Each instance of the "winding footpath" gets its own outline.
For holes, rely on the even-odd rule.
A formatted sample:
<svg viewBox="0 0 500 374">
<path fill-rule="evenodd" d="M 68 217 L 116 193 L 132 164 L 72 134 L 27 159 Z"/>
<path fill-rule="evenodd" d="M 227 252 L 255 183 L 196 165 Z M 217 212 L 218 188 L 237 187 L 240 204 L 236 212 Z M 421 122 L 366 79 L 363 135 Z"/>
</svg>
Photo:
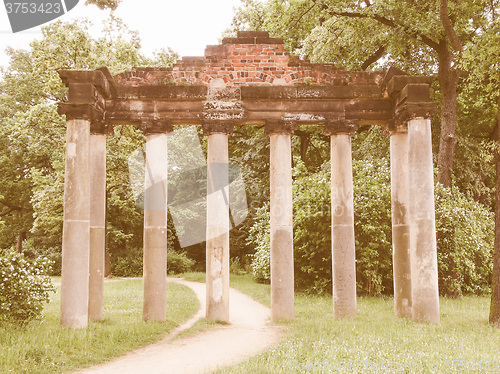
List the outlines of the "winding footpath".
<svg viewBox="0 0 500 374">
<path fill-rule="evenodd" d="M 130 352 L 124 356 L 104 364 L 75 372 L 74 374 L 135 374 L 139 373 L 156 374 L 190 374 L 209 373 L 220 367 L 236 364 L 267 349 L 278 342 L 284 336 L 280 328 L 269 325 L 270 309 L 238 291 L 230 288 L 230 324 L 221 326 L 211 330 L 198 333 L 192 336 L 171 341 L 177 334 L 190 327 L 198 320 L 203 318 L 205 309 L 205 284 L 177 279 L 168 279 L 187 286 L 195 292 L 200 302 L 201 307 L 197 314 L 185 323 L 172 331 L 161 341 L 143 348 Z"/>
</svg>

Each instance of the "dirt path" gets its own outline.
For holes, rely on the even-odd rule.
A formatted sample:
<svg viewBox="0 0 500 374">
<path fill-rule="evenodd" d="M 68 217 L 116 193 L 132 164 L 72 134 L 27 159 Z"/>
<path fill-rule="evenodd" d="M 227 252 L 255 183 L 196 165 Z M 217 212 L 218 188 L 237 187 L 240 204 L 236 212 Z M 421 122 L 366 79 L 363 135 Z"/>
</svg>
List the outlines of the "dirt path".
<svg viewBox="0 0 500 374">
<path fill-rule="evenodd" d="M 261 352 L 278 342 L 283 335 L 281 329 L 269 325 L 270 309 L 236 290 L 230 288 L 230 324 L 211 330 L 199 333 L 193 336 L 176 340 L 172 342 L 170 340 L 181 331 L 193 325 L 196 321 L 204 316 L 205 304 L 205 284 L 176 279 L 168 279 L 189 287 L 195 292 L 201 304 L 201 308 L 197 315 L 173 331 L 162 341 L 129 353 L 124 356 L 105 364 L 79 371 L 73 374 L 135 374 L 139 373 L 156 374 L 188 374 L 208 373 L 219 367 L 235 364 Z"/>
</svg>

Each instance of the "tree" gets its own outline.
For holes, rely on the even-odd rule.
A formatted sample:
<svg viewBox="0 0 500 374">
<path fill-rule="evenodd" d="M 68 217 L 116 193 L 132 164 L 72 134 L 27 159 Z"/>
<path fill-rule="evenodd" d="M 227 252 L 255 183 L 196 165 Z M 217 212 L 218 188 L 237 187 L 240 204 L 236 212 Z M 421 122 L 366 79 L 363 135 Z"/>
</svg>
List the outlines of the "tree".
<svg viewBox="0 0 500 374">
<path fill-rule="evenodd" d="M 500 152 L 500 137 L 499 133 L 500 127 L 500 21 L 494 17 L 488 30 L 476 37 L 471 48 L 466 51 L 468 64 L 466 67 L 472 72 L 468 78 L 468 91 L 472 98 L 473 102 L 471 106 L 479 108 L 484 112 L 489 113 L 489 119 L 494 118 L 493 114 L 496 108 L 496 125 L 491 135 L 496 144 L 492 147 L 496 170 L 495 215 L 495 235 L 493 255 L 493 266 L 492 287 L 489 322 L 500 329 Z"/>
<path fill-rule="evenodd" d="M 91 38 L 89 31 L 91 23 L 85 20 L 68 23 L 56 22 L 42 28 L 43 37 L 32 42 L 28 50 L 16 50 L 9 48 L 10 63 L 0 82 L 0 187 L 0 219 L 6 223 L 0 227 L 0 248 L 6 248 L 16 244 L 19 251 L 24 238 L 37 250 L 43 253 L 60 251 L 62 230 L 62 205 L 64 170 L 65 119 L 57 114 L 56 103 L 64 98 L 67 92 L 57 73 L 58 69 L 94 69 L 107 65 L 113 74 L 130 69 L 134 66 L 146 66 L 171 63 L 178 56 L 169 49 L 159 51 L 153 59 L 143 56 L 140 52 L 140 40 L 136 32 L 129 30 L 118 17 L 111 15 L 105 24 L 102 38 Z M 124 173 L 122 168 L 116 168 L 110 175 L 110 208 L 119 211 L 114 217 L 128 217 L 124 210 L 128 205 L 112 197 L 116 187 L 113 182 L 119 173 Z M 110 220 L 111 243 L 115 242 L 118 234 Z M 135 148 L 140 146 L 138 138 L 131 136 L 129 142 L 136 142 Z M 110 139 L 111 155 L 115 154 L 113 150 L 115 143 Z M 130 196 L 123 193 L 124 198 L 127 202 Z M 125 153 L 121 164 L 126 164 Z M 115 147 L 127 148 L 120 143 Z M 120 226 L 126 233 L 128 227 Z M 111 161 L 110 165 L 117 164 Z"/>
<path fill-rule="evenodd" d="M 464 1 L 448 3 L 448 0 L 403 1 L 399 0 L 380 1 L 376 0 L 353 1 L 309 0 L 305 1 L 291 0 L 270 0 L 262 5 L 248 0 L 237 14 L 234 23 L 235 28 L 248 27 L 258 29 L 266 29 L 285 40 L 290 51 L 300 54 L 305 53 L 312 61 L 323 62 L 345 63 L 349 69 L 366 69 L 378 62 L 378 66 L 394 63 L 411 72 L 429 73 L 437 72 L 441 101 L 441 128 L 438 164 L 438 181 L 448 187 L 452 185 L 452 170 L 456 143 L 458 86 L 461 72 L 460 63 L 464 46 L 469 44 L 474 36 L 483 33 L 498 10 L 500 4 L 497 0 Z"/>
<path fill-rule="evenodd" d="M 122 0 L 86 0 L 85 5 L 95 5 L 100 9 L 107 9 L 114 10 L 118 7 Z"/>
</svg>

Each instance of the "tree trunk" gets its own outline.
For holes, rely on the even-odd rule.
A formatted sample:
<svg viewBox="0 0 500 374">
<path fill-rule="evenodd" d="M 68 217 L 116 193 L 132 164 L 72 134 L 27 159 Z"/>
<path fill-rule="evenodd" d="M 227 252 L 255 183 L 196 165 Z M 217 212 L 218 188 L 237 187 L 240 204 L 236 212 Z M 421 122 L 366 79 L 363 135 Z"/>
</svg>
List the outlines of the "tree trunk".
<svg viewBox="0 0 500 374">
<path fill-rule="evenodd" d="M 23 247 L 22 249 L 23 242 L 26 238 L 26 232 L 23 231 L 18 234 L 16 248 L 16 252 L 18 253 L 22 253 L 23 251 Z"/>
<path fill-rule="evenodd" d="M 447 42 L 441 42 L 438 53 L 439 59 L 439 69 L 438 74 L 442 95 L 441 125 L 440 146 L 438 160 L 438 181 L 446 187 L 451 187 L 453 162 L 456 143 L 457 111 L 457 90 L 460 73 L 459 69 L 452 66 L 453 62 L 453 54 L 449 51 Z"/>
<path fill-rule="evenodd" d="M 489 322 L 499 329 L 500 327 L 500 163 L 498 151 L 497 150 L 496 163 L 496 189 L 495 196 L 496 200 L 495 215 L 495 230 L 494 253 L 491 300 L 490 309 Z M 500 138 L 499 134 L 500 126 L 500 93 L 499 91 L 498 106 L 497 131 L 495 141 L 500 144 Z"/>
</svg>

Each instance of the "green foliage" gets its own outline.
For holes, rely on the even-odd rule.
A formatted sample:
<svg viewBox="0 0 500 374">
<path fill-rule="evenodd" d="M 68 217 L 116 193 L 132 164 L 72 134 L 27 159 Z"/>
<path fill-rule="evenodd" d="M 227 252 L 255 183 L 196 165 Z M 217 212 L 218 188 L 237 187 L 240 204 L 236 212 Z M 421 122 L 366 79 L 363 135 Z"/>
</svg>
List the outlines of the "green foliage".
<svg viewBox="0 0 500 374">
<path fill-rule="evenodd" d="M 65 99 L 67 89 L 58 77 L 57 69 L 95 69 L 105 65 L 114 74 L 130 69 L 134 66 L 169 65 L 178 57 L 171 49 L 162 49 L 149 59 L 140 53 L 140 41 L 137 32 L 129 30 L 120 19 L 111 14 L 105 22 L 101 36 L 96 38 L 90 35 L 91 24 L 87 19 L 66 23 L 56 21 L 42 28 L 42 37 L 32 41 L 28 50 L 7 49 L 11 64 L 4 70 L 0 85 L 0 183 L 1 189 L 0 212 L 0 248 L 8 248 L 15 244 L 20 235 L 31 239 L 39 254 L 60 258 L 63 214 L 65 118 L 58 115 L 55 102 Z M 109 251 L 117 258 L 123 249 L 142 247 L 142 211 L 137 208 L 129 187 L 128 178 L 127 157 L 134 150 L 142 146 L 145 136 L 139 131 L 127 126 L 116 128 L 115 135 L 108 137 L 107 161 L 108 165 L 108 220 L 107 224 Z M 176 237 L 170 226 L 169 238 Z"/>
<path fill-rule="evenodd" d="M 91 4 L 95 5 L 100 9 L 102 10 L 107 9 L 114 10 L 118 7 L 121 2 L 121 0 L 86 0 L 84 5 L 91 5 Z"/>
<path fill-rule="evenodd" d="M 115 258 L 113 255 L 111 258 L 111 263 L 112 275 L 120 277 L 141 277 L 143 274 L 143 253 L 142 249 L 138 248 L 129 248 L 127 252 L 121 254 Z"/>
<path fill-rule="evenodd" d="M 50 271 L 51 263 L 47 258 L 40 257 L 31 261 L 23 255 L 18 253 L 6 251 L 0 258 L 0 289 L 2 290 L 0 296 L 0 322 L 4 322 L 22 325 L 40 317 L 43 309 L 43 304 L 50 301 L 50 296 L 54 289 L 50 279 L 47 275 Z"/>
<path fill-rule="evenodd" d="M 327 293 L 331 288 L 331 263 L 330 248 L 331 244 L 330 237 L 326 235 L 330 230 L 330 193 L 329 163 L 325 164 L 319 172 L 310 174 L 302 162 L 298 162 L 293 172 L 294 181 L 293 190 L 294 215 L 293 219 L 294 227 L 294 260 L 296 284 L 299 289 L 315 293 Z"/>
<path fill-rule="evenodd" d="M 480 294 L 488 292 L 492 269 L 493 215 L 487 208 L 455 189 L 452 193 L 437 184 L 436 191 L 436 209 L 437 237 L 440 291 L 443 295 Z M 357 288 L 359 294 L 375 295 L 391 293 L 393 288 L 392 271 L 391 207 L 390 186 L 390 165 L 387 158 L 375 159 L 353 160 Z M 331 293 L 330 187 L 330 175 L 329 166 L 327 162 L 317 173 L 308 173 L 303 164 L 298 164 L 294 169 L 294 259 L 296 288 L 314 293 Z M 249 242 L 257 247 L 252 264 L 253 275 L 257 280 L 268 282 L 270 278 L 269 269 L 269 207 L 265 205 L 257 211 L 254 227 L 250 228 Z"/>
<path fill-rule="evenodd" d="M 112 273 L 114 276 L 125 277 L 141 277 L 143 274 L 143 252 L 142 248 L 134 248 L 116 258 L 113 262 L 112 267 Z M 167 251 L 167 274 L 178 274 L 191 271 L 196 262 L 188 257 L 185 252 L 176 251 L 169 248 Z"/>
<path fill-rule="evenodd" d="M 167 274 L 178 274 L 187 272 L 192 271 L 193 266 L 195 265 L 195 261 L 186 256 L 186 252 L 181 252 L 169 249 L 167 252 Z"/>
<path fill-rule="evenodd" d="M 250 256 L 245 257 L 247 258 L 241 259 L 236 256 L 237 257 L 230 258 L 230 274 L 239 275 L 240 275 L 250 274 L 251 270 L 249 261 L 248 260 Z"/>
<path fill-rule="evenodd" d="M 265 203 L 263 206 L 255 210 L 255 222 L 249 231 L 249 235 L 247 239 L 248 244 L 255 247 L 255 251 L 251 265 L 253 275 L 257 281 L 264 283 L 270 282 L 270 228 L 269 221 L 270 223 L 269 204 Z"/>
<path fill-rule="evenodd" d="M 488 210 L 482 205 L 466 197 L 456 189 L 450 190 L 437 183 L 435 192 L 436 198 L 436 221 L 439 275 L 439 288 L 442 295 L 456 296 L 464 294 L 485 294 L 489 292 L 492 272 L 492 255 L 494 239 L 494 214 Z"/>
<path fill-rule="evenodd" d="M 357 287 L 361 294 L 376 295 L 392 292 L 393 287 L 392 274 L 392 246 L 391 205 L 390 164 L 388 158 L 353 161 L 354 194 L 355 224 Z"/>
<path fill-rule="evenodd" d="M 354 179 L 354 192 L 355 226 L 358 293 L 374 295 L 390 291 L 392 286 L 392 277 L 391 242 L 389 162 L 385 158 L 378 161 L 353 161 Z M 330 182 L 330 163 L 325 163 L 317 173 L 309 173 L 302 163 L 298 162 L 293 172 L 294 178 L 294 260 L 296 285 L 298 289 L 313 293 L 331 293 Z M 259 281 L 270 281 L 269 260 L 269 250 L 270 246 L 268 205 L 264 205 L 257 212 L 254 226 L 250 230 L 248 241 L 257 248 L 252 263 L 253 276 Z"/>
</svg>

